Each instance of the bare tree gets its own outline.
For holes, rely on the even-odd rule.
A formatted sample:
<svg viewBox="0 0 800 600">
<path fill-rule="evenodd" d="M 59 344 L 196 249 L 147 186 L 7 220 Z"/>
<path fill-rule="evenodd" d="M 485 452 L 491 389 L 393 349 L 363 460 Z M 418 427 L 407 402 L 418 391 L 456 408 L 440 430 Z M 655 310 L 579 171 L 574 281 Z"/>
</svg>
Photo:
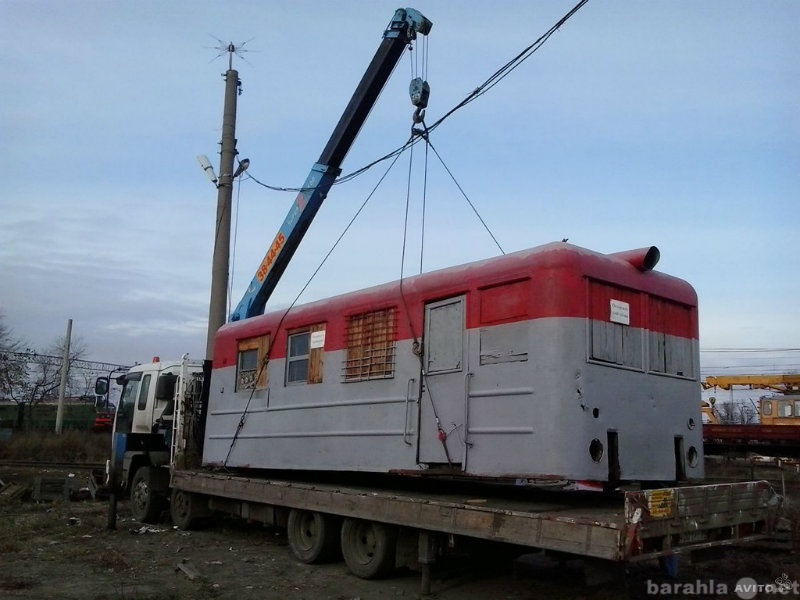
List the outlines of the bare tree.
<svg viewBox="0 0 800 600">
<path fill-rule="evenodd" d="M 0 398 L 9 399 L 20 405 L 32 407 L 43 401 L 54 400 L 60 384 L 63 355 L 66 340 L 64 336 L 59 337 L 42 351 L 30 350 L 25 343 L 15 337 L 11 329 L 5 324 L 3 315 L 0 313 Z M 86 344 L 79 338 L 72 338 L 70 345 L 69 365 L 83 358 L 86 352 Z M 68 379 L 67 395 L 73 396 L 76 389 L 85 394 L 86 385 L 79 373 L 70 371 Z"/>
<path fill-rule="evenodd" d="M 736 422 L 736 405 L 732 402 L 722 402 L 716 404 L 715 407 L 718 411 L 720 423 L 727 424 L 731 424 Z"/>
<path fill-rule="evenodd" d="M 720 422 L 726 424 L 747 424 L 755 422 L 755 412 L 753 408 L 741 402 L 730 402 L 717 403 L 715 407 L 718 411 Z"/>
<path fill-rule="evenodd" d="M 42 401 L 55 400 L 61 379 L 62 359 L 66 341 L 65 337 L 61 336 L 48 346 L 44 353 L 34 353 L 30 355 L 28 364 L 29 372 L 25 397 L 23 401 L 33 407 Z M 85 343 L 79 338 L 73 338 L 70 344 L 69 365 L 85 356 L 86 348 Z M 80 388 L 80 377 L 70 371 L 67 381 L 67 396 L 73 396 L 75 388 Z"/>
<path fill-rule="evenodd" d="M 18 403 L 22 401 L 20 395 L 25 388 L 28 377 L 28 367 L 27 362 L 19 359 L 19 354 L 26 350 L 24 342 L 16 337 L 13 332 L 5 323 L 5 316 L 0 312 L 0 399 L 9 399 Z"/>
<path fill-rule="evenodd" d="M 737 423 L 742 424 L 747 424 L 754 423 L 756 418 L 756 411 L 754 407 L 742 403 L 738 405 L 737 418 Z M 749 401 L 752 403 L 752 400 Z"/>
</svg>

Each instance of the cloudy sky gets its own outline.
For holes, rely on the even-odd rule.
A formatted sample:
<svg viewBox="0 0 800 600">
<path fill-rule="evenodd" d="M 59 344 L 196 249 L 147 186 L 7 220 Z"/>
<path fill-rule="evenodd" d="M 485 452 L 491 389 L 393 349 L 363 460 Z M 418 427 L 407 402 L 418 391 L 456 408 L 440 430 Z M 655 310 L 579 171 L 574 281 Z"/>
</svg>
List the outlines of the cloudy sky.
<svg viewBox="0 0 800 600">
<path fill-rule="evenodd" d="M 196 154 L 208 154 L 217 169 L 226 58 L 217 58 L 219 41 L 248 42 L 234 62 L 243 84 L 237 123 L 238 149 L 256 179 L 274 186 L 299 187 L 322 149 L 399 3 L 387 0 L 195 1 L 0 0 L 0 151 L 7 173 L 0 181 L 0 311 L 16 335 L 39 349 L 64 333 L 69 318 L 90 359 L 127 364 L 183 354 L 204 355 L 217 192 L 196 164 Z M 657 244 L 663 256 L 658 269 L 690 281 L 701 301 L 701 357 L 704 374 L 800 369 L 800 264 L 797 239 L 800 183 L 800 2 L 711 0 L 700 2 L 591 0 L 537 52 L 487 94 L 453 115 L 434 132 L 431 142 L 506 252 L 563 239 L 605 253 Z M 434 22 L 427 49 L 428 79 L 432 89 L 427 121 L 433 122 L 568 12 L 576 0 L 486 2 L 422 0 L 415 6 Z M 399 278 L 409 160 L 404 154 L 302 298 L 311 300 Z M 498 250 L 436 157 L 428 157 L 424 271 L 497 255 Z M 271 191 L 244 177 L 233 193 L 236 211 L 232 303 L 237 304 L 293 200 L 293 194 Z M 385 163 L 349 183 L 334 188 L 269 304 L 274 307 L 289 305 L 385 170 Z M 412 70 L 404 58 L 343 165 L 346 174 L 401 145 L 410 132 L 412 108 L 406 93 Z M 414 149 L 406 274 L 419 271 L 424 150 Z"/>
</svg>

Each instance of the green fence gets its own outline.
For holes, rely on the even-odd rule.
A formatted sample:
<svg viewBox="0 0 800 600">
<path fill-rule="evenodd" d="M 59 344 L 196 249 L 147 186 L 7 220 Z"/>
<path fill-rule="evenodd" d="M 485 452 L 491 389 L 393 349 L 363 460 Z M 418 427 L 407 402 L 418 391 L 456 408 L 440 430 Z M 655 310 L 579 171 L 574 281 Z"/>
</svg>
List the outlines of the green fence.
<svg viewBox="0 0 800 600">
<path fill-rule="evenodd" d="M 0 404 L 0 429 L 31 430 L 55 430 L 58 405 L 50 404 L 39 404 L 34 406 L 11 404 Z M 62 429 L 93 430 L 97 413 L 95 408 L 92 404 L 74 403 L 65 404 L 62 422 Z"/>
</svg>

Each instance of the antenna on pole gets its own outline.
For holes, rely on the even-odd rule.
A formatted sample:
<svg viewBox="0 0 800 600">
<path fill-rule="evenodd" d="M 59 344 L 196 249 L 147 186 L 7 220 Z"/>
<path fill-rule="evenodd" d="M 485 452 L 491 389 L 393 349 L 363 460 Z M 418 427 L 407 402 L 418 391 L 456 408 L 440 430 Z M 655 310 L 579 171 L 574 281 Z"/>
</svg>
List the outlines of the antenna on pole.
<svg viewBox="0 0 800 600">
<path fill-rule="evenodd" d="M 252 50 L 245 48 L 246 44 L 254 39 L 252 38 L 236 45 L 232 42 L 225 42 L 215 36 L 208 34 L 218 42 L 218 45 L 212 48 L 218 51 L 218 53 L 212 60 L 212 61 L 223 56 L 227 53 L 228 55 L 228 70 L 232 70 L 232 66 L 233 56 L 235 55 L 246 62 L 248 62 L 241 54 L 252 51 Z"/>
<path fill-rule="evenodd" d="M 205 156 L 198 157 L 198 161 L 211 181 L 216 185 L 218 192 L 216 230 L 213 254 L 206 355 L 207 360 L 213 359 L 214 340 L 217 330 L 227 321 L 227 298 L 229 278 L 231 212 L 233 180 L 243 172 L 250 163 L 246 160 L 241 162 L 238 169 L 234 172 L 234 161 L 237 154 L 235 133 L 237 102 L 237 96 L 242 94 L 241 81 L 236 70 L 232 68 L 233 55 L 240 56 L 246 41 L 238 45 L 231 42 L 225 43 L 215 37 L 220 44 L 215 48 L 220 52 L 215 59 L 228 53 L 228 71 L 223 75 L 226 81 L 220 152 L 219 176 L 215 175 L 211 164 Z"/>
</svg>

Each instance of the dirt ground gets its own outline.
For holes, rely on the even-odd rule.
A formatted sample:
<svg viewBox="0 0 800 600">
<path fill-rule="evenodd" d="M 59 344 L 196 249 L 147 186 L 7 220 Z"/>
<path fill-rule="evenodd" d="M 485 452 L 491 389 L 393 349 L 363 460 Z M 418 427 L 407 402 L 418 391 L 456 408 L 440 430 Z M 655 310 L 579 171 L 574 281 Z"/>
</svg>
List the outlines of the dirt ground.
<svg viewBox="0 0 800 600">
<path fill-rule="evenodd" d="M 420 575 L 411 571 L 400 571 L 387 580 L 363 581 L 350 574 L 343 563 L 308 565 L 297 561 L 288 548 L 283 532 L 227 519 L 201 531 L 183 532 L 166 523 L 147 527 L 129 518 L 126 504 L 121 502 L 117 529 L 107 530 L 107 503 L 102 501 L 50 500 L 36 502 L 24 495 L 4 500 L 0 493 L 0 597 L 33 599 L 146 600 L 184 600 L 205 598 L 247 600 L 331 599 L 335 600 L 420 599 Z M 638 564 L 618 583 L 587 586 L 583 581 L 580 560 L 560 564 L 540 556 L 527 556 L 512 563 L 490 567 L 464 561 L 439 565 L 434 569 L 431 599 L 442 600 L 570 598 L 612 599 L 623 598 L 681 597 L 692 590 L 706 598 L 739 598 L 734 586 L 745 576 L 760 584 L 773 584 L 778 577 L 800 582 L 800 557 L 780 544 L 763 544 L 756 548 L 726 550 L 722 558 L 693 565 L 682 563 L 678 579 L 666 579 L 656 564 Z M 25 485 L 41 473 L 0 470 L 0 481 Z M 46 473 L 47 478 L 64 477 L 65 473 Z M 707 587 L 686 588 L 703 582 Z M 724 584 L 728 593 L 720 593 Z"/>
</svg>

